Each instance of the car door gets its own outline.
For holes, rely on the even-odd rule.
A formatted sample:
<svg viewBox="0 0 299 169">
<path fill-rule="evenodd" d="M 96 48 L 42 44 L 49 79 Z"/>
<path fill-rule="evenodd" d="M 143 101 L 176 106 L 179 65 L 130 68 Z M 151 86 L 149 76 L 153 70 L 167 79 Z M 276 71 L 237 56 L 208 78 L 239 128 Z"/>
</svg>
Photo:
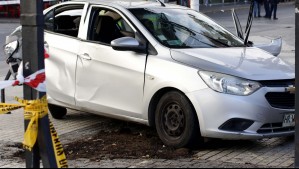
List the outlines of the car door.
<svg viewBox="0 0 299 169">
<path fill-rule="evenodd" d="M 85 27 L 88 31 L 86 39 L 81 45 L 79 53 L 79 57 L 77 62 L 76 81 L 76 101 L 78 106 L 86 110 L 101 114 L 105 113 L 111 116 L 117 116 L 141 118 L 143 96 L 144 74 L 146 58 L 146 54 L 129 51 L 116 51 L 111 47 L 110 42 L 115 39 L 123 37 L 135 37 L 136 30 L 134 28 L 122 14 L 110 8 L 106 8 L 97 6 L 92 6 L 87 16 L 91 17 L 87 19 Z"/>
<path fill-rule="evenodd" d="M 84 6 L 84 3 L 75 3 L 71 4 L 61 5 L 51 10 L 45 14 L 45 45 L 48 50 L 50 58 L 46 60 L 46 66 L 47 84 L 47 90 L 50 102 L 54 101 L 60 103 L 72 106 L 75 105 L 75 101 L 74 97 L 75 93 L 75 80 L 76 66 L 78 57 L 77 54 L 79 51 L 80 42 L 81 42 L 78 38 L 79 26 Z"/>
</svg>

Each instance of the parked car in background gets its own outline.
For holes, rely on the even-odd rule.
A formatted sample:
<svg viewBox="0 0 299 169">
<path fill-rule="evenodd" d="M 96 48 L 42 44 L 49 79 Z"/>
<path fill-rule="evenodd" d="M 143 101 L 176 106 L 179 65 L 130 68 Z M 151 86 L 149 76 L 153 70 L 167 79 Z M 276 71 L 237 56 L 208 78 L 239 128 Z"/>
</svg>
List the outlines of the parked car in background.
<svg viewBox="0 0 299 169">
<path fill-rule="evenodd" d="M 255 139 L 294 135 L 294 85 L 295 79 L 294 66 L 288 64 L 266 51 L 256 47 L 231 33 L 205 15 L 184 7 L 152 2 L 131 2 L 104 0 L 95 1 L 91 0 L 61 3 L 49 8 L 44 11 L 45 21 L 45 45 L 50 56 L 46 61 L 47 88 L 50 113 L 54 118 L 61 119 L 66 115 L 68 108 L 84 111 L 118 119 L 136 122 L 155 127 L 162 141 L 167 145 L 177 147 L 188 147 L 201 143 L 202 138 L 241 139 Z"/>
</svg>

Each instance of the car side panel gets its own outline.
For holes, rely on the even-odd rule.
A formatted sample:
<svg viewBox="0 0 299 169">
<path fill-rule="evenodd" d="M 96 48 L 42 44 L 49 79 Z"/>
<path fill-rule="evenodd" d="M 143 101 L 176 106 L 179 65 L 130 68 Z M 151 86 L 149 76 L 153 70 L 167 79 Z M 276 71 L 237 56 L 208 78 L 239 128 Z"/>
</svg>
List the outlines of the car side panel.
<svg viewBox="0 0 299 169">
<path fill-rule="evenodd" d="M 89 55 L 92 60 L 85 60 L 79 57 L 76 79 L 77 92 L 76 93 L 77 106 L 87 109 L 91 109 L 99 111 L 109 111 L 107 113 L 129 116 L 137 118 L 141 118 L 141 109 L 143 94 L 144 73 L 145 59 L 146 55 L 128 51 L 116 51 L 112 49 L 112 47 L 100 44 L 88 42 L 83 42 L 80 53 Z"/>
<path fill-rule="evenodd" d="M 50 57 L 46 61 L 45 63 L 47 79 L 46 84 L 47 82 L 47 92 L 50 97 L 57 101 L 71 106 L 75 106 L 75 101 L 74 97 L 75 93 L 75 77 L 77 60 L 78 56 L 77 55 L 78 51 L 81 41 L 75 38 L 52 33 L 45 32 L 45 41 L 49 47 L 49 53 Z"/>
</svg>

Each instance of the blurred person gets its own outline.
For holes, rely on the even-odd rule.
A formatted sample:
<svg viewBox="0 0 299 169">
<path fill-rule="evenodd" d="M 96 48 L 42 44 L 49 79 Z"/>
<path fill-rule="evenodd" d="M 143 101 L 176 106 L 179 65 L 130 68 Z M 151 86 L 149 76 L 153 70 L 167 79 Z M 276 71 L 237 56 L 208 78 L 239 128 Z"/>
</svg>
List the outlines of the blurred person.
<svg viewBox="0 0 299 169">
<path fill-rule="evenodd" d="M 270 0 L 264 0 L 264 2 L 265 16 L 263 17 L 267 18 L 271 18 L 270 13 Z"/>
<path fill-rule="evenodd" d="M 184 6 L 188 7 L 188 0 L 178 0 L 178 4 Z"/>
<path fill-rule="evenodd" d="M 204 0 L 204 5 L 207 6 L 209 5 L 209 0 Z"/>
<path fill-rule="evenodd" d="M 270 10 L 269 18 L 271 18 L 272 17 L 272 13 L 273 13 L 273 19 L 276 20 L 278 19 L 276 15 L 277 11 L 277 7 L 279 3 L 279 0 L 270 0 L 271 9 Z"/>
<path fill-rule="evenodd" d="M 260 13 L 260 9 L 261 1 L 263 0 L 254 0 L 254 17 L 256 18 L 257 17 L 261 17 Z"/>
</svg>

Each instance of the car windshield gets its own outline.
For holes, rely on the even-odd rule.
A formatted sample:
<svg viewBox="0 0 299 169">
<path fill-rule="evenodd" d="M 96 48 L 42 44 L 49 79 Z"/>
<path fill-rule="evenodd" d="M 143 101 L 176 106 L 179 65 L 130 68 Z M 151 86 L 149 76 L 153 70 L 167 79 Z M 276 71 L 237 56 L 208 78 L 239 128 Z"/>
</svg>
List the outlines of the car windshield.
<svg viewBox="0 0 299 169">
<path fill-rule="evenodd" d="M 170 48 L 212 48 L 235 47 L 244 47 L 244 42 L 238 38 L 215 22 L 207 17 L 195 11 L 186 9 L 177 9 L 155 8 L 153 9 L 140 8 L 136 9 L 129 9 L 135 16 L 159 42 L 166 46 Z"/>
</svg>

